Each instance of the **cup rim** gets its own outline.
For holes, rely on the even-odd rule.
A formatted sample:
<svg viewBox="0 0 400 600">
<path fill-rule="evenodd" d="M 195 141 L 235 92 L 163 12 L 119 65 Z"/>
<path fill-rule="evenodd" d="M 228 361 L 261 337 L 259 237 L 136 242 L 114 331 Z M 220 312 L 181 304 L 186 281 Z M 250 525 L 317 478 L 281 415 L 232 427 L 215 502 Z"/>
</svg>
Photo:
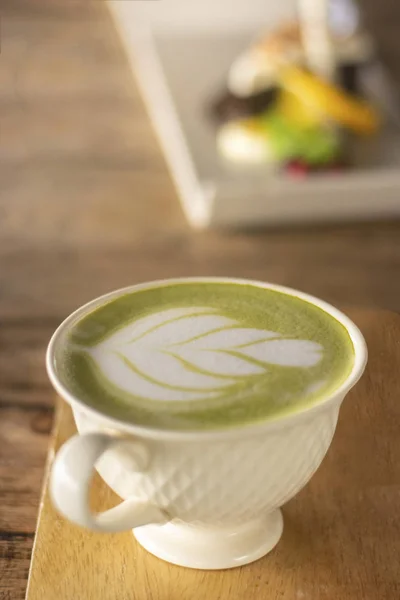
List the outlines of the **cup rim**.
<svg viewBox="0 0 400 600">
<path fill-rule="evenodd" d="M 368 357 L 367 346 L 364 337 L 359 329 L 350 318 L 329 303 L 311 295 L 286 286 L 244 278 L 218 277 L 186 277 L 163 279 L 127 286 L 100 296 L 84 304 L 65 318 L 52 335 L 46 351 L 46 369 L 51 383 L 57 393 L 70 404 L 73 410 L 79 410 L 91 416 L 98 422 L 108 428 L 140 437 L 160 440 L 181 441 L 206 441 L 248 437 L 292 426 L 308 420 L 334 406 L 339 406 L 346 395 L 357 382 L 364 372 Z M 88 405 L 73 394 L 59 380 L 54 367 L 54 356 L 59 338 L 74 320 L 87 313 L 91 309 L 125 293 L 177 284 L 180 283 L 227 283 L 260 287 L 293 296 L 317 306 L 341 323 L 346 329 L 353 344 L 354 352 L 354 363 L 351 371 L 343 383 L 330 394 L 320 400 L 315 404 L 291 413 L 260 421 L 223 428 L 200 430 L 184 430 L 162 429 L 131 423 L 109 416 L 101 411 Z"/>
</svg>

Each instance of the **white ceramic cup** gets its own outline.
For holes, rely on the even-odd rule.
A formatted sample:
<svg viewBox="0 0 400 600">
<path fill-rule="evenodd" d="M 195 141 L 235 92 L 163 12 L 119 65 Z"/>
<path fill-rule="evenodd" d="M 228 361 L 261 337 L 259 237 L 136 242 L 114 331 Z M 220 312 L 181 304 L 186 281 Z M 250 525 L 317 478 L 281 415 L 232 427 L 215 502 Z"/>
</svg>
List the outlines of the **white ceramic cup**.
<svg viewBox="0 0 400 600">
<path fill-rule="evenodd" d="M 112 532 L 133 529 L 136 539 L 151 553 L 172 563 L 199 569 L 224 569 L 252 562 L 270 551 L 278 542 L 282 533 L 283 523 L 280 507 L 295 495 L 309 480 L 321 463 L 331 443 L 342 401 L 363 373 L 368 358 L 364 337 L 350 319 L 329 304 L 308 295 L 280 286 L 257 282 L 222 278 L 190 278 L 133 286 L 101 297 L 80 308 L 64 321 L 52 337 L 47 352 L 47 370 L 52 383 L 59 395 L 71 405 L 79 434 L 65 443 L 56 456 L 52 469 L 50 487 L 53 502 L 59 511 L 73 522 L 97 531 Z M 181 281 L 248 283 L 296 296 L 316 305 L 334 317 L 345 326 L 352 340 L 355 351 L 354 366 L 346 381 L 331 395 L 317 404 L 295 413 L 272 420 L 229 429 L 193 432 L 156 430 L 112 419 L 88 406 L 72 394 L 59 380 L 53 366 L 55 352 L 65 333 L 79 318 L 122 293 Z M 92 514 L 88 504 L 90 481 L 95 470 L 123 500 L 118 506 L 100 514 Z"/>
</svg>

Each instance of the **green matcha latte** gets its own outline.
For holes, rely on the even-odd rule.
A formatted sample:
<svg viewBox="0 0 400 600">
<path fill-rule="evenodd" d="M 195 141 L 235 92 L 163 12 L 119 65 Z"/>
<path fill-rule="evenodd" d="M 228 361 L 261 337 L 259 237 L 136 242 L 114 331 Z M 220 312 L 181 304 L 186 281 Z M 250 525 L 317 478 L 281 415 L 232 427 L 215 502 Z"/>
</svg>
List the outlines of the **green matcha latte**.
<svg viewBox="0 0 400 600">
<path fill-rule="evenodd" d="M 187 281 L 179 283 L 167 283 L 122 293 L 94 309 L 72 325 L 63 343 L 59 345 L 55 359 L 55 370 L 62 385 L 83 402 L 109 416 L 134 424 L 169 430 L 202 430 L 240 425 L 270 419 L 301 410 L 319 402 L 337 389 L 348 378 L 354 363 L 354 348 L 348 332 L 342 324 L 322 309 L 295 296 L 248 283 Z"/>
</svg>

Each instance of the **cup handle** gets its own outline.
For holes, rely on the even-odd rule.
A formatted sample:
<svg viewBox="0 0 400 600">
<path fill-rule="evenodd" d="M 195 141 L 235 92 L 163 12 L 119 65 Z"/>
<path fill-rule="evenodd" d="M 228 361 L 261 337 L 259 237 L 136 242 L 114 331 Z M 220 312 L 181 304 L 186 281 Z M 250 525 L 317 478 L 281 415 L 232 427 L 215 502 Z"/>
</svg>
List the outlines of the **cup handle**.
<svg viewBox="0 0 400 600">
<path fill-rule="evenodd" d="M 127 499 L 115 507 L 99 514 L 93 513 L 89 507 L 89 490 L 96 463 L 105 452 L 111 448 L 127 444 L 129 448 L 129 454 L 138 471 L 142 470 L 146 448 L 142 444 L 103 433 L 87 433 L 82 435 L 76 435 L 65 443 L 57 454 L 53 464 L 50 479 L 50 491 L 53 502 L 58 511 L 74 523 L 96 531 L 105 532 L 119 532 L 149 524 L 157 523 L 161 524 L 169 520 L 166 514 L 162 509 L 150 503 L 140 502 L 134 499 Z"/>
</svg>

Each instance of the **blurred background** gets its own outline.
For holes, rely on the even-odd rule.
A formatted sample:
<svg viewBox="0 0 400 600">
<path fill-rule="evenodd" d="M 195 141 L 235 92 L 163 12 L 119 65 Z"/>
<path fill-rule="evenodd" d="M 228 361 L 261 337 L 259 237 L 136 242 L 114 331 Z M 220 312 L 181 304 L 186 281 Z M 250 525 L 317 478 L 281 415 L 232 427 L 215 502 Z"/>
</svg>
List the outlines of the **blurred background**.
<svg viewBox="0 0 400 600">
<path fill-rule="evenodd" d="M 337 12 L 341 36 L 367 35 L 374 51 L 357 53 L 357 64 L 378 65 L 386 87 L 383 108 L 352 80 L 339 79 L 345 73 L 326 39 L 324 2 L 303 3 L 302 27 L 314 24 L 306 15 L 319 14 L 316 41 L 305 54 L 318 59 L 310 71 L 296 25 L 298 3 L 267 0 L 221 0 L 215 4 L 213 18 L 204 19 L 206 3 L 165 0 L 158 2 L 120 1 L 125 10 L 142 11 L 143 27 L 153 35 L 152 62 L 141 45 L 141 70 L 148 59 L 153 95 L 144 84 L 145 103 L 138 87 L 129 31 L 135 20 L 119 18 L 114 4 L 99 0 L 1 0 L 0 118 L 1 122 L 0 171 L 0 476 L 6 481 L 0 492 L 1 524 L 8 555 L 15 546 L 21 570 L 9 566 L 6 579 L 11 599 L 25 586 L 54 400 L 44 369 L 44 350 L 50 335 L 62 319 L 81 304 L 112 289 L 158 278 L 194 275 L 215 275 L 254 278 L 296 287 L 344 308 L 351 306 L 400 310 L 400 199 L 396 153 L 375 154 L 376 163 L 360 170 L 347 149 L 355 136 L 361 149 L 385 129 L 395 133 L 400 81 L 400 3 L 396 0 L 359 0 L 356 20 L 348 5 Z M 305 93 L 306 116 L 319 149 L 330 148 L 321 164 L 303 153 L 309 139 L 302 136 L 278 138 L 286 151 L 278 156 L 262 132 L 271 128 L 269 109 L 276 110 L 277 91 L 294 91 L 296 116 Z M 239 98 L 228 89 L 232 64 L 261 44 L 267 51 L 269 75 L 259 91 L 266 105 L 245 99 L 255 91 L 249 86 Z M 167 31 L 177 35 L 180 51 L 168 56 L 171 77 L 166 80 L 179 104 L 177 118 L 183 129 L 164 132 L 175 108 L 165 104 L 165 89 L 154 76 L 155 59 L 163 61 L 156 32 Z M 220 52 L 206 59 L 211 68 L 182 75 L 179 61 L 205 58 L 198 43 L 193 51 L 194 34 L 188 35 L 189 25 L 219 43 Z M 194 229 L 189 204 L 197 201 L 196 188 L 205 207 L 218 217 L 200 222 L 204 229 Z M 199 166 L 196 142 L 205 131 L 213 160 Z M 193 90 L 200 90 L 195 112 L 185 113 L 185 92 L 193 100 Z M 248 85 L 254 64 L 239 71 L 239 83 Z M 221 41 L 229 32 L 239 36 L 236 43 L 225 47 Z M 151 98 L 160 100 L 162 119 L 158 119 Z M 177 186 L 173 182 L 164 154 L 168 157 Z M 354 76 L 354 63 L 343 63 Z M 248 157 L 263 158 L 254 166 Z M 323 49 L 320 61 L 314 47 Z M 163 141 L 164 155 L 155 132 Z"/>
<path fill-rule="evenodd" d="M 378 208 L 371 223 L 359 223 L 340 218 L 333 224 L 269 227 L 267 221 L 255 230 L 241 229 L 239 220 L 234 227 L 195 233 L 186 222 L 162 154 L 106 2 L 4 0 L 2 9 L 1 132 L 0 198 L 1 272 L 0 316 L 4 319 L 25 317 L 51 320 L 50 327 L 80 303 L 111 289 L 139 281 L 178 275 L 215 274 L 259 278 L 298 287 L 340 304 L 357 304 L 397 309 L 399 298 L 399 225 L 391 218 L 382 223 Z M 396 25 L 400 11 L 394 1 L 384 0 L 378 4 L 362 0 L 361 12 L 394 89 L 399 86 L 400 54 Z M 241 23 L 249 28 L 251 5 L 229 12 L 226 0 L 218 9 L 229 27 L 237 29 Z M 118 2 L 122 5 L 150 5 L 153 14 L 159 5 L 182 6 L 177 0 L 160 2 Z M 198 19 L 204 12 L 185 3 L 181 25 L 189 16 Z M 267 26 L 271 3 L 254 0 L 256 14 L 265 6 Z M 278 26 L 281 15 L 274 8 L 273 25 Z M 351 206 L 354 189 L 345 196 L 345 203 Z M 220 90 L 209 89 L 210 99 Z M 293 189 L 301 193 L 301 181 Z"/>
</svg>

